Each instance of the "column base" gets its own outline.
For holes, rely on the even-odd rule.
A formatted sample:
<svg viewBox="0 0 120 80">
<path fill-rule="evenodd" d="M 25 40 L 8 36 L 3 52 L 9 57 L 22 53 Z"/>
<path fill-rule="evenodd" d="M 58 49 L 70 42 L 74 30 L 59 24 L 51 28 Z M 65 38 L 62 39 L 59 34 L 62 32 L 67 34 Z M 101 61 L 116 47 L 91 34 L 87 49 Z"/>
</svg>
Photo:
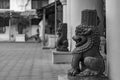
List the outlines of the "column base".
<svg viewBox="0 0 120 80">
<path fill-rule="evenodd" d="M 55 49 L 55 47 L 44 46 L 42 49 Z"/>
</svg>

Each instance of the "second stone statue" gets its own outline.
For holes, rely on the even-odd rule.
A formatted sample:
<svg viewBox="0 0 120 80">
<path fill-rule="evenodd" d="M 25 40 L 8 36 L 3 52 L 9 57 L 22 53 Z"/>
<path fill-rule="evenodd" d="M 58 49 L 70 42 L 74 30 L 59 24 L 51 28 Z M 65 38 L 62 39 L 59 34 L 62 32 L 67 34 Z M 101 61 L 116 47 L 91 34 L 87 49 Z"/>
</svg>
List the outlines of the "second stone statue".
<svg viewBox="0 0 120 80">
<path fill-rule="evenodd" d="M 58 37 L 56 45 L 56 50 L 59 51 L 68 51 L 68 46 L 67 33 L 67 24 L 65 23 L 61 23 L 59 26 L 57 31 Z"/>
</svg>

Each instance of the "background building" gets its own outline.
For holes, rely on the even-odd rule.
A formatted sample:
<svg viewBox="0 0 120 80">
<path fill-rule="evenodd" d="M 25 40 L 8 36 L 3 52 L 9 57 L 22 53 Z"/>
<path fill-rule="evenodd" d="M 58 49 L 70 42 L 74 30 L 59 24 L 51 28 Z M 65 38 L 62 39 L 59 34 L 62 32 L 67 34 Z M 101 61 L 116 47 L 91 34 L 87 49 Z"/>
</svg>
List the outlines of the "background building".
<svg viewBox="0 0 120 80">
<path fill-rule="evenodd" d="M 37 34 L 37 30 L 39 26 L 39 23 L 40 19 L 38 19 L 36 14 L 36 9 L 39 9 L 47 5 L 48 5 L 48 0 L 0 0 L 0 5 L 1 3 L 0 10 L 0 16 L 2 23 L 1 21 L 0 33 L 0 41 L 23 41 L 24 43 L 25 39 L 25 35 L 26 33 L 28 37 L 29 37 L 33 36 Z"/>
</svg>

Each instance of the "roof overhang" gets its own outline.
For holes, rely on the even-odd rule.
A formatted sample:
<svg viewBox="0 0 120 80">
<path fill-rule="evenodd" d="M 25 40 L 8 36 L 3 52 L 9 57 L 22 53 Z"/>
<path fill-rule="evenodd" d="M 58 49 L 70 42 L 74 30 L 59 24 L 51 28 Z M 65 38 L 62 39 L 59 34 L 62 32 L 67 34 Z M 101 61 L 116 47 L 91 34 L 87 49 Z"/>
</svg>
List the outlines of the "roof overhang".
<svg viewBox="0 0 120 80">
<path fill-rule="evenodd" d="M 55 13 L 55 3 L 57 6 L 61 5 L 62 6 L 61 2 L 58 0 L 57 1 L 47 5 L 47 6 L 42 7 L 41 9 L 37 9 L 36 11 L 38 16 L 41 17 L 43 14 L 43 10 L 47 11 L 46 12 L 45 14 L 50 14 L 48 15 Z"/>
</svg>

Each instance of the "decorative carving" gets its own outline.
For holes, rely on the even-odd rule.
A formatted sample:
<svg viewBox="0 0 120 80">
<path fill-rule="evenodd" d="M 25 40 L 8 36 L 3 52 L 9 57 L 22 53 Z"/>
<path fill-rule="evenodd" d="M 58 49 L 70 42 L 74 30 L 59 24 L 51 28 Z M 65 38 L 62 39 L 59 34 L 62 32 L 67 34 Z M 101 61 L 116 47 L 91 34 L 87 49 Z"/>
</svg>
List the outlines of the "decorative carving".
<svg viewBox="0 0 120 80">
<path fill-rule="evenodd" d="M 67 49 L 68 45 L 67 34 L 67 24 L 66 23 L 62 23 L 62 25 L 61 23 L 58 29 L 58 34 L 57 32 L 58 36 L 58 37 L 56 45 L 56 50 L 59 51 L 68 51 L 68 47 Z"/>
<path fill-rule="evenodd" d="M 88 21 L 91 20 L 98 20 L 97 13 L 95 10 L 84 10 L 86 11 L 82 14 L 82 18 L 83 16 L 84 14 L 84 17 L 90 14 L 95 16 L 91 16 L 87 19 L 86 20 L 83 18 L 81 19 L 84 20 L 82 24 L 82 25 L 77 26 L 75 32 L 75 36 L 73 36 L 73 39 L 76 43 L 76 47 L 72 52 L 73 56 L 72 63 L 71 62 L 72 69 L 69 70 L 68 75 L 75 76 L 78 74 L 80 76 L 91 76 L 102 75 L 103 77 L 103 73 L 105 70 L 105 66 L 103 58 L 100 54 L 99 50 L 100 42 L 100 35 L 97 27 L 96 24 L 98 24 L 98 21 L 95 21 L 95 24 L 94 21 Z M 92 19 L 95 18 L 97 19 Z M 78 65 L 80 64 L 81 66 Z"/>
</svg>

